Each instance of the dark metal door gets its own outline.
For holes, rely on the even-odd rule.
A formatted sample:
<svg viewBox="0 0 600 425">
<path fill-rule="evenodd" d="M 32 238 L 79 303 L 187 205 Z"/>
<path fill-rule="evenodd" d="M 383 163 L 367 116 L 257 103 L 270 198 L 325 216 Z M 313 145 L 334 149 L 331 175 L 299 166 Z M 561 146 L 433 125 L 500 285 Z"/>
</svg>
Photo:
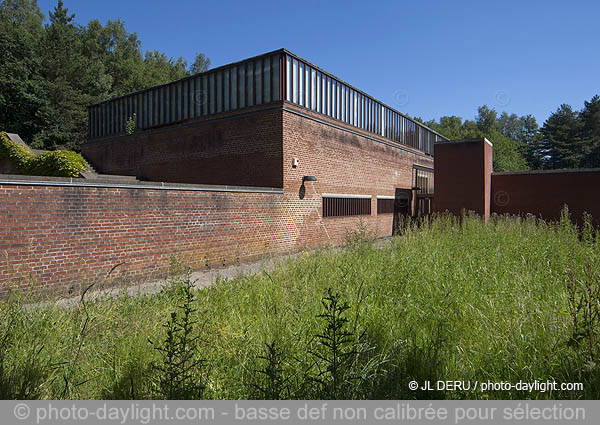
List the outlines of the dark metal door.
<svg viewBox="0 0 600 425">
<path fill-rule="evenodd" d="M 397 188 L 395 191 L 394 212 L 393 221 L 393 228 L 394 234 L 401 230 L 408 221 L 412 214 L 412 197 L 413 197 L 411 189 L 405 189 Z"/>
</svg>

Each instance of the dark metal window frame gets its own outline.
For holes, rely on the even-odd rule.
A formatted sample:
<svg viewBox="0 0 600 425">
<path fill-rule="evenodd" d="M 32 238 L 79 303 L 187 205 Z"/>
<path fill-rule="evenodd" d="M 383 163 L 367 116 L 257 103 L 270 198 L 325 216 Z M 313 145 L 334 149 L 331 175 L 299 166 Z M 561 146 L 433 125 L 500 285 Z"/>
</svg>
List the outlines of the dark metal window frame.
<svg viewBox="0 0 600 425">
<path fill-rule="evenodd" d="M 379 197 L 378 195 L 377 200 L 377 213 L 378 215 L 383 214 L 393 214 L 394 212 L 395 198 L 393 197 Z"/>
<path fill-rule="evenodd" d="M 371 203 L 372 199 L 370 196 L 356 195 L 332 195 L 324 194 L 322 197 L 322 218 L 337 217 L 370 216 L 371 214 Z"/>
</svg>

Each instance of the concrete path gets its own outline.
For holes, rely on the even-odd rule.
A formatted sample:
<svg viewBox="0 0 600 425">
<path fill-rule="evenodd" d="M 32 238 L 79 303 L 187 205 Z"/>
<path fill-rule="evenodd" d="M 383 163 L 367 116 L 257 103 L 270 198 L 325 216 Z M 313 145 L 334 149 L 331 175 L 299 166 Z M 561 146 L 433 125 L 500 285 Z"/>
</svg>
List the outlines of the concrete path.
<svg viewBox="0 0 600 425">
<path fill-rule="evenodd" d="M 276 266 L 297 258 L 302 254 L 295 253 L 293 254 L 282 255 L 251 262 L 229 265 L 219 268 L 196 271 L 191 273 L 191 279 L 196 288 L 204 288 L 213 285 L 219 279 L 231 279 L 243 276 L 258 274 L 267 271 L 273 270 Z M 85 295 L 85 301 L 93 301 L 105 298 L 115 298 L 126 295 L 129 296 L 135 296 L 158 293 L 164 288 L 170 286 L 170 278 L 166 278 L 127 286 L 121 286 L 107 289 L 99 290 L 90 289 Z M 64 298 L 52 302 L 55 306 L 70 307 L 77 305 L 81 300 L 81 296 Z M 48 302 L 44 302 L 41 304 L 48 304 Z"/>
<path fill-rule="evenodd" d="M 219 279 L 231 279 L 243 276 L 253 275 L 272 270 L 277 266 L 291 260 L 297 259 L 302 253 L 292 253 L 294 254 L 279 255 L 257 261 L 230 265 L 220 268 L 196 271 L 191 274 L 191 278 L 196 288 L 204 288 L 213 285 Z M 104 298 L 115 298 L 126 295 L 131 296 L 135 296 L 158 293 L 164 288 L 170 286 L 169 278 L 131 285 L 126 287 L 122 286 L 100 290 L 90 289 L 85 295 L 85 301 L 92 301 Z M 55 305 L 65 307 L 71 307 L 77 305 L 81 300 L 81 296 L 64 298 L 51 302 Z M 381 248 L 389 244 L 391 237 L 384 237 L 373 241 L 374 247 Z M 344 247 L 338 247 L 334 249 L 341 249 Z M 47 301 L 41 304 L 48 304 Z"/>
</svg>

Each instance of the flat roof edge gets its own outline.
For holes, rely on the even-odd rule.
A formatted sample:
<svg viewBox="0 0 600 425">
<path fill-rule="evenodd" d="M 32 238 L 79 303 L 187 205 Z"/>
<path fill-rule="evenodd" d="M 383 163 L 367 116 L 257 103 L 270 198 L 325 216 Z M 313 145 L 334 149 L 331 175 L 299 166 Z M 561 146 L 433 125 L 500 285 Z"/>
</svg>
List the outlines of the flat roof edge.
<svg viewBox="0 0 600 425">
<path fill-rule="evenodd" d="M 564 169 L 542 170 L 515 171 L 507 172 L 494 172 L 491 174 L 500 176 L 505 175 L 519 175 L 552 174 L 580 173 L 596 172 L 600 172 L 600 168 L 583 168 L 581 169 Z"/>
<path fill-rule="evenodd" d="M 84 187 L 109 188 L 136 189 L 161 190 L 199 191 L 214 192 L 237 192 L 252 193 L 283 194 L 283 188 L 222 185 L 216 185 L 194 184 L 143 181 L 129 182 L 117 182 L 106 179 L 93 179 L 54 177 L 14 175 L 0 174 L 0 185 L 18 185 L 49 186 Z"/>
</svg>

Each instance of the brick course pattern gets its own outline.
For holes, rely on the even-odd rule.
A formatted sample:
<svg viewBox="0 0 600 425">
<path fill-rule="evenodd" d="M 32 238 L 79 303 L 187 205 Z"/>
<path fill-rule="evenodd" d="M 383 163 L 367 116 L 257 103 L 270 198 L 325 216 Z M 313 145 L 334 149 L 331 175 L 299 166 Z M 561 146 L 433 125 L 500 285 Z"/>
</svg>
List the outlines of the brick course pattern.
<svg viewBox="0 0 600 425">
<path fill-rule="evenodd" d="M 272 187 L 282 187 L 281 138 L 281 109 L 270 106 L 251 108 L 241 113 L 227 113 L 191 120 L 186 123 L 132 134 L 94 140 L 82 145 L 82 154 L 99 173 L 136 176 L 141 180 L 185 183 Z"/>
<path fill-rule="evenodd" d="M 251 258 L 264 253 L 290 250 L 293 241 L 284 237 L 286 224 L 281 215 L 283 197 L 279 194 L 203 192 L 174 190 L 0 185 L 2 225 L 0 229 L 0 279 L 2 296 L 11 285 L 17 284 L 27 289 L 47 287 L 73 291 L 80 284 L 86 284 L 105 277 L 112 267 L 119 265 L 110 276 L 110 280 L 118 280 L 166 275 L 173 255 L 196 269 L 207 264 L 224 263 Z"/>
<path fill-rule="evenodd" d="M 377 214 L 377 196 L 394 196 L 396 188 L 410 189 L 412 185 L 412 172 L 414 164 L 433 167 L 433 161 L 431 157 L 410 149 L 403 149 L 393 144 L 386 144 L 373 140 L 369 134 L 357 131 L 339 122 L 311 112 L 292 104 L 286 103 L 286 109 L 283 114 L 283 153 L 284 191 L 291 205 L 304 205 L 298 202 L 303 175 L 317 176 L 318 182 L 305 184 L 307 192 L 312 194 L 317 200 L 315 217 L 319 217 L 324 230 L 317 235 L 309 236 L 313 242 L 316 237 L 326 236 L 326 241 L 336 244 L 342 243 L 348 231 L 352 231 L 363 225 L 377 236 L 392 235 L 393 214 Z M 337 217 L 322 218 L 321 194 L 371 195 L 371 216 Z M 298 158 L 298 168 L 292 167 L 292 158 Z"/>
<path fill-rule="evenodd" d="M 0 184 L 0 296 L 16 285 L 29 290 L 64 291 L 78 292 L 80 287 L 95 281 L 117 282 L 151 278 L 167 275 L 173 255 L 194 268 L 256 258 L 266 254 L 289 252 L 321 245 L 343 243 L 348 233 L 362 225 L 378 236 L 391 235 L 393 214 L 377 214 L 377 196 L 393 196 L 397 188 L 411 188 L 413 164 L 432 167 L 432 158 L 412 149 L 403 147 L 288 103 L 283 103 L 277 108 L 182 126 L 92 142 L 84 146 L 84 153 L 100 171 L 110 171 L 116 174 L 140 173 L 155 180 L 182 180 L 203 183 L 282 187 L 283 193 L 220 192 L 132 187 L 85 187 L 68 185 Z M 371 195 L 371 214 L 366 216 L 322 218 L 322 194 Z M 302 183 L 302 176 L 314 175 L 318 181 Z M 298 167 L 292 167 L 292 158 L 298 159 Z"/>
</svg>

